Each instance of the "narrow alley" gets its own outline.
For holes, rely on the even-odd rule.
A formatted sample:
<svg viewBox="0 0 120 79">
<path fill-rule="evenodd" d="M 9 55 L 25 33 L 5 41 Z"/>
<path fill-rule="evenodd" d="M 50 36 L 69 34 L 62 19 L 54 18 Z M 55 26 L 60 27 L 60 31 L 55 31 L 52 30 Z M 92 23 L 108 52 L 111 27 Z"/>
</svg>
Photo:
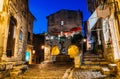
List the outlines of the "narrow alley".
<svg viewBox="0 0 120 79">
<path fill-rule="evenodd" d="M 120 79 L 120 0 L 62 0 L 33 0 L 0 0 L 0 79 Z"/>
<path fill-rule="evenodd" d="M 50 62 L 44 62 L 40 64 L 37 64 L 29 65 L 29 67 L 27 71 L 26 71 L 22 74 L 18 76 L 14 77 L 14 76 L 10 78 L 10 77 L 4 79 L 62 79 L 64 76 L 66 72 L 67 71 L 72 68 L 72 65 L 68 64 L 70 65 L 66 64 L 54 64 Z M 67 78 L 67 75 L 66 76 Z"/>
<path fill-rule="evenodd" d="M 97 55 L 92 54 L 90 53 L 86 53 L 85 55 L 84 53 L 83 60 L 81 67 L 77 68 L 74 67 L 73 64 L 65 63 L 66 62 L 60 63 L 62 64 L 56 62 L 56 63 L 49 62 L 45 61 L 47 62 L 42 62 L 41 64 L 37 64 L 29 65 L 28 70 L 21 74 L 18 74 L 18 76 L 13 76 L 5 78 L 6 79 L 120 79 L 116 77 L 112 74 L 113 75 L 109 74 L 103 74 L 101 70 L 102 67 L 107 67 L 108 64 L 109 63 L 104 60 L 106 59 L 101 58 Z M 103 71 L 106 73 L 108 73 L 108 71 Z"/>
</svg>

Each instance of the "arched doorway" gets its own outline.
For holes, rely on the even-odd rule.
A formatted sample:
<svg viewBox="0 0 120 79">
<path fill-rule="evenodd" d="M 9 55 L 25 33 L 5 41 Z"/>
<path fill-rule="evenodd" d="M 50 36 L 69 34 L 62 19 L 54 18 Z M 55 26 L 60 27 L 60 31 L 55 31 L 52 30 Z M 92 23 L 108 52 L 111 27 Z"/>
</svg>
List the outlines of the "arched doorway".
<svg viewBox="0 0 120 79">
<path fill-rule="evenodd" d="M 10 20 L 9 29 L 8 34 L 7 47 L 7 55 L 6 53 L 7 57 L 15 56 L 14 55 L 14 49 L 15 43 L 16 29 L 17 21 L 16 20 L 13 15 L 12 17 L 11 15 Z"/>
</svg>

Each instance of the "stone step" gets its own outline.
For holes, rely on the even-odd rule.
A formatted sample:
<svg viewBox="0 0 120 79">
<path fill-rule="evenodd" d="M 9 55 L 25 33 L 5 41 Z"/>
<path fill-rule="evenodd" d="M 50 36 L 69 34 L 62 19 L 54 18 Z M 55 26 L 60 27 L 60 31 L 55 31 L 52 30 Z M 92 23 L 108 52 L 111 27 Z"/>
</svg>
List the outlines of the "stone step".
<svg viewBox="0 0 120 79">
<path fill-rule="evenodd" d="M 84 61 L 89 61 L 87 60 L 94 61 L 105 61 L 105 59 L 103 58 L 83 58 Z"/>
<path fill-rule="evenodd" d="M 107 76 L 106 75 L 102 75 L 100 71 L 98 70 L 90 70 L 86 69 L 88 70 L 80 69 L 76 69 L 72 72 L 72 76 L 68 79 L 103 79 Z"/>
<path fill-rule="evenodd" d="M 114 70 L 115 68 L 116 70 L 117 66 L 116 64 L 108 64 L 108 66 L 109 68 Z"/>
<path fill-rule="evenodd" d="M 97 55 L 92 56 L 94 55 L 89 55 L 87 56 L 82 56 L 85 58 L 99 58 L 99 56 Z"/>
<path fill-rule="evenodd" d="M 15 66 L 13 67 L 13 71 L 19 71 L 17 70 L 27 69 L 29 67 L 26 65 L 21 65 L 19 66 Z"/>
<path fill-rule="evenodd" d="M 83 57 L 83 61 L 85 59 L 90 59 L 95 60 L 93 59 L 97 60 L 95 59 L 101 59 L 101 60 L 105 58 L 95 57 Z"/>
<path fill-rule="evenodd" d="M 112 76 L 113 75 L 117 74 L 117 65 L 115 64 L 108 64 L 108 67 L 111 71 Z"/>
<path fill-rule="evenodd" d="M 0 71 L 0 79 L 3 79 L 7 76 L 9 76 L 10 72 L 11 71 Z"/>
<path fill-rule="evenodd" d="M 97 62 L 93 61 L 95 62 L 91 61 L 84 61 L 83 64 L 89 65 L 89 64 L 93 65 L 91 64 L 96 65 L 105 65 L 110 64 L 108 62 L 104 61 L 101 62 L 100 60 L 100 62 L 96 61 Z"/>
<path fill-rule="evenodd" d="M 57 55 L 56 57 L 56 61 L 70 61 L 71 59 L 69 55 L 59 54 L 61 55 Z"/>
<path fill-rule="evenodd" d="M 59 61 L 61 62 L 52 62 L 55 64 L 60 65 L 64 65 L 65 64 L 70 65 L 74 63 L 72 62 L 63 62 Z"/>
<path fill-rule="evenodd" d="M 20 70 L 16 70 L 18 71 L 14 71 L 10 72 L 10 76 L 12 77 L 21 75 L 22 73 L 22 71 Z"/>
<path fill-rule="evenodd" d="M 83 65 L 79 68 L 83 69 L 87 69 L 94 70 L 100 70 L 102 68 L 99 66 L 94 66 L 96 65 L 89 66 L 91 65 Z"/>
<path fill-rule="evenodd" d="M 111 74 L 111 70 L 107 67 L 102 67 L 101 70 L 102 74 L 106 75 L 110 75 Z"/>
<path fill-rule="evenodd" d="M 15 66 L 22 65 L 26 63 L 23 61 L 17 61 L 15 62 L 8 62 L 11 63 Z"/>
<path fill-rule="evenodd" d="M 95 54 L 93 53 L 85 52 L 87 53 L 83 53 L 86 54 Z"/>
<path fill-rule="evenodd" d="M 85 56 L 98 56 L 98 54 L 82 54 Z"/>
<path fill-rule="evenodd" d="M 43 77 L 37 76 L 21 76 L 19 77 L 14 78 L 17 79 L 62 79 L 62 77 L 60 76 L 41 76 Z"/>
</svg>

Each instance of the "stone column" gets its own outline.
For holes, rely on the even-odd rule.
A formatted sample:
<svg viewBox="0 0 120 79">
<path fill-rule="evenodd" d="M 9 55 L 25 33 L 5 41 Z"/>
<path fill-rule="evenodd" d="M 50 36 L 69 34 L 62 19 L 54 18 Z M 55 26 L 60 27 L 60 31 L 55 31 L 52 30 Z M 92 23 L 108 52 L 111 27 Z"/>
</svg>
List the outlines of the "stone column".
<svg viewBox="0 0 120 79">
<path fill-rule="evenodd" d="M 3 35 L 4 33 L 3 28 L 4 30 L 3 23 L 3 17 L 1 15 L 3 14 L 0 14 L 0 31 L 1 29 L 0 34 L 0 58 L 2 56 L 3 48 Z"/>
<path fill-rule="evenodd" d="M 3 20 L 3 27 L 4 25 L 3 32 L 3 49 L 2 60 L 6 60 L 7 56 L 6 55 L 7 41 L 8 36 L 9 24 L 9 19 L 8 8 L 8 4 L 9 0 L 4 0 L 3 5 L 3 10 L 2 14 Z"/>
<path fill-rule="evenodd" d="M 6 12 L 3 13 L 4 20 L 3 25 L 4 23 L 4 27 L 3 32 L 4 30 L 3 39 L 4 37 L 3 44 L 3 51 L 2 60 L 5 60 L 7 58 L 6 54 L 7 42 L 8 37 L 9 25 L 9 14 Z"/>
<path fill-rule="evenodd" d="M 81 54 L 79 54 L 75 56 L 74 59 L 74 64 L 75 68 L 79 68 L 81 64 L 80 55 Z"/>
<path fill-rule="evenodd" d="M 19 40 L 19 29 L 20 29 L 18 25 L 15 27 L 17 27 L 16 30 L 15 43 L 14 56 L 15 57 L 17 57 L 18 50 Z"/>
</svg>

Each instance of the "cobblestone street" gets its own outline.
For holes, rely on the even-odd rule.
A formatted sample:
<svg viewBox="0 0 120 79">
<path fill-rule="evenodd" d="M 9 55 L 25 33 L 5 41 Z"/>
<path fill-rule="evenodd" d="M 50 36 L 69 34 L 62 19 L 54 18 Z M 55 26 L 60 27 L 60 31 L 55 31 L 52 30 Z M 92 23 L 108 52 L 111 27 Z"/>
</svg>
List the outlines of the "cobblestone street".
<svg viewBox="0 0 120 79">
<path fill-rule="evenodd" d="M 74 69 L 74 70 L 71 74 L 70 79 L 98 79 L 99 78 L 103 79 L 107 76 L 106 75 L 102 75 L 100 71 L 92 70 L 86 70 L 78 69 Z"/>
<path fill-rule="evenodd" d="M 16 77 L 11 77 L 11 78 L 9 77 L 4 79 L 118 79 L 120 78 L 116 78 L 105 75 L 102 75 L 100 71 L 98 70 L 83 69 L 79 68 L 73 68 L 73 66 L 71 65 L 65 64 L 67 65 L 63 64 L 59 64 L 47 63 L 41 63 L 43 64 L 30 65 L 28 70 L 26 71 L 21 75 Z"/>
<path fill-rule="evenodd" d="M 15 79 L 63 79 L 61 78 L 65 75 L 64 74 L 68 68 L 69 69 L 71 66 L 72 65 L 69 65 L 65 64 L 67 65 L 63 64 L 65 65 L 61 64 L 61 65 L 49 63 L 41 63 L 43 64 L 30 65 L 28 70 L 25 72 L 23 72 L 25 73 L 19 76 L 15 77 Z"/>
<path fill-rule="evenodd" d="M 40 64 L 33 64 L 28 66 L 28 70 L 24 72 L 24 73 L 20 75 L 15 77 L 15 76 L 10 77 L 12 78 L 4 78 L 7 79 L 120 79 L 110 74 L 103 74 L 103 72 L 101 72 L 101 68 L 104 68 L 102 67 L 107 66 L 107 63 L 103 57 L 102 59 L 97 55 L 91 54 L 88 52 L 89 53 L 85 53 L 83 56 L 83 60 L 82 64 L 79 68 L 75 68 L 73 65 L 74 65 L 73 62 L 66 62 L 65 60 L 61 62 L 59 60 L 59 62 L 57 61 L 53 63 L 54 62 L 43 62 Z M 104 72 L 106 72 L 105 70 Z"/>
</svg>

